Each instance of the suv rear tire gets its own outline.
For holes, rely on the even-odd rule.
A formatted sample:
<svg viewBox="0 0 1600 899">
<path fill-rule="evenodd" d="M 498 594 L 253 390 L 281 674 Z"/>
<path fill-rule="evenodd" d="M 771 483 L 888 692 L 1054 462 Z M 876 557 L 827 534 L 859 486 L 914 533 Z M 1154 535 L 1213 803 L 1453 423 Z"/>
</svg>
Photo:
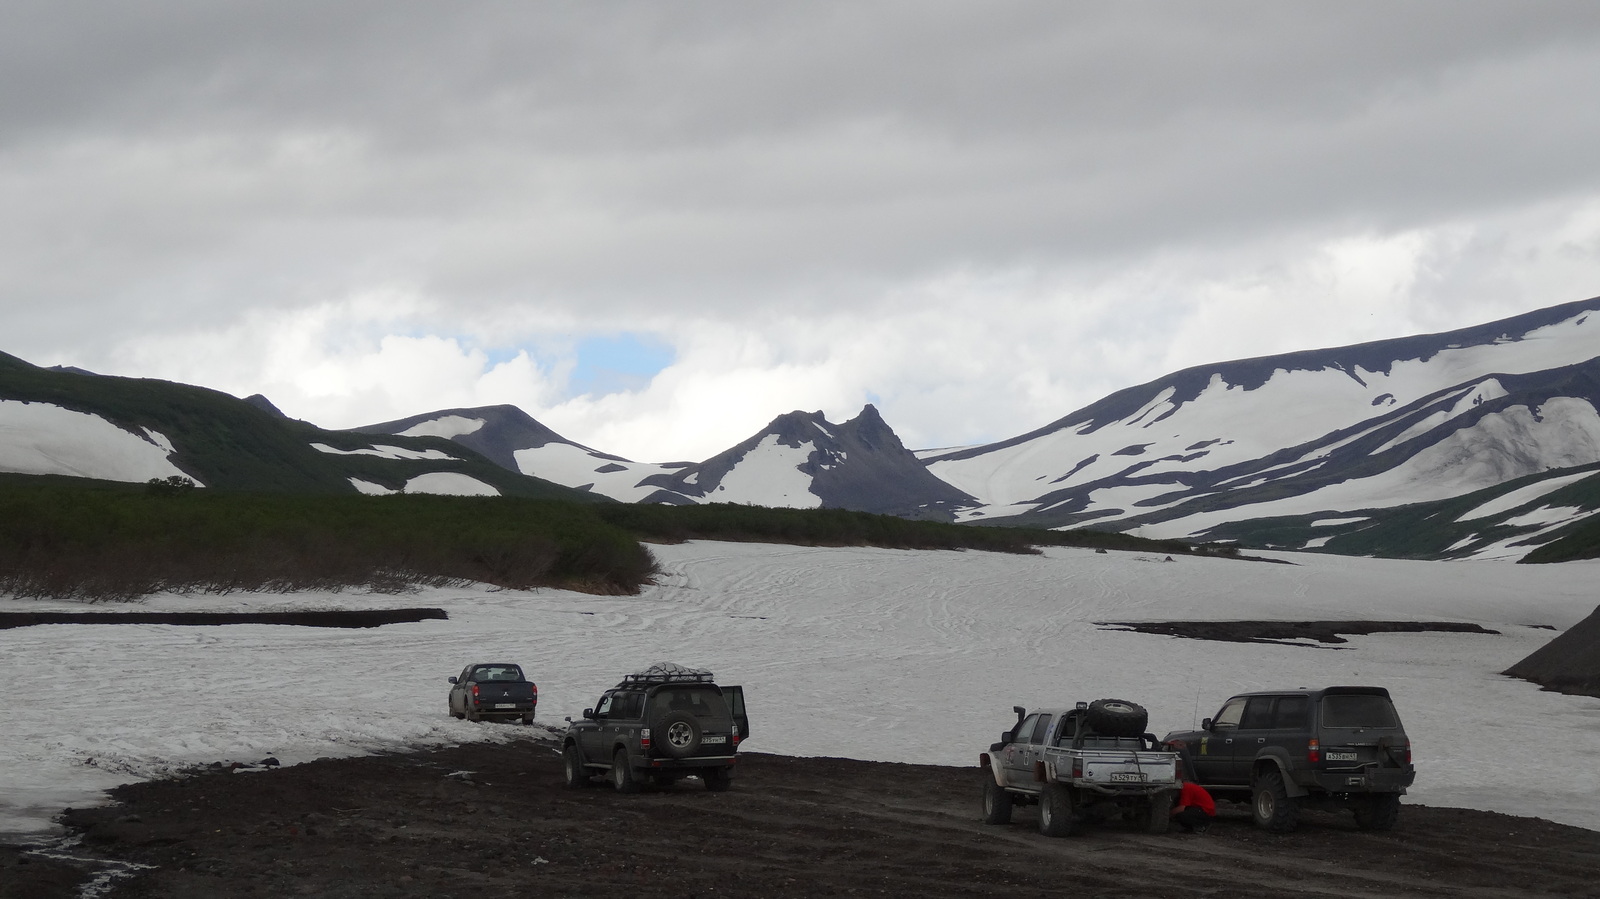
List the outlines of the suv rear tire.
<svg viewBox="0 0 1600 899">
<path fill-rule="evenodd" d="M 633 773 L 626 750 L 620 749 L 614 754 L 610 777 L 614 789 L 620 793 L 638 793 L 641 788 Z"/>
<path fill-rule="evenodd" d="M 986 771 L 983 792 L 983 823 L 989 825 L 1004 825 L 1010 822 L 1014 805 L 1012 794 L 997 783 L 992 772 Z"/>
<path fill-rule="evenodd" d="M 1400 810 L 1400 798 L 1398 793 L 1375 793 L 1359 799 L 1353 809 L 1357 825 L 1360 829 L 1368 831 L 1388 831 L 1393 829 L 1397 823 Z"/>
<path fill-rule="evenodd" d="M 1274 833 L 1286 833 L 1294 831 L 1298 823 L 1299 803 L 1289 796 L 1280 771 L 1274 767 L 1261 773 L 1257 778 L 1253 789 L 1252 802 L 1252 817 L 1257 826 Z"/>
</svg>

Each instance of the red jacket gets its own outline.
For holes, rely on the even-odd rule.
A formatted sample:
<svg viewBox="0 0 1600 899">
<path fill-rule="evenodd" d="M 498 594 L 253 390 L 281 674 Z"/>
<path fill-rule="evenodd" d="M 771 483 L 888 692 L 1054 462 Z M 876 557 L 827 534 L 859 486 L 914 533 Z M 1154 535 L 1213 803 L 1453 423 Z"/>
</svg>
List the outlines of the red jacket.
<svg viewBox="0 0 1600 899">
<path fill-rule="evenodd" d="M 1177 804 L 1179 806 L 1195 806 L 1209 816 L 1215 816 L 1216 810 L 1214 801 L 1208 792 L 1201 786 L 1193 782 L 1185 781 L 1181 789 Z"/>
</svg>

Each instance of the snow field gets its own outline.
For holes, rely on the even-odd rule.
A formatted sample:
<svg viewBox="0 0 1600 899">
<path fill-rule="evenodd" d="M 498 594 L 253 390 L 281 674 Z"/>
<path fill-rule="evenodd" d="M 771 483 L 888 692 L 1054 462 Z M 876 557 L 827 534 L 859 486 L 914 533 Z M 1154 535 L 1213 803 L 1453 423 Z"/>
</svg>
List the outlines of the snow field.
<svg viewBox="0 0 1600 899">
<path fill-rule="evenodd" d="M 1211 715 L 1228 695 L 1241 690 L 1351 683 L 1389 686 L 1414 742 L 1419 776 L 1411 801 L 1494 809 L 1600 829 L 1600 700 L 1552 693 L 1497 674 L 1555 636 L 1594 609 L 1595 562 L 1555 566 L 1406 562 L 1285 554 L 1295 565 L 1053 549 L 1040 556 L 693 543 L 652 547 L 665 568 L 661 583 L 637 597 L 595 597 L 558 591 L 430 590 L 411 595 L 312 594 L 154 597 L 140 608 L 188 610 L 440 606 L 451 619 L 354 631 L 258 625 L 215 627 L 53 625 L 0 631 L 0 718 L 0 834 L 41 831 L 60 808 L 94 802 L 108 786 L 213 761 L 314 758 L 527 734 L 522 728 L 454 721 L 445 714 L 446 678 L 474 660 L 521 662 L 541 687 L 540 720 L 552 726 L 590 706 L 620 675 L 661 659 L 712 668 L 725 683 L 743 683 L 750 699 L 754 751 L 970 766 L 1012 719 L 1011 705 L 1042 706 L 1113 696 L 1146 704 L 1158 735 Z M 1344 648 L 1207 642 L 1099 629 L 1101 620 L 1240 619 L 1434 619 L 1479 622 L 1502 635 L 1399 634 L 1353 637 Z M 72 604 L 0 600 L 0 609 L 82 609 Z"/>
</svg>

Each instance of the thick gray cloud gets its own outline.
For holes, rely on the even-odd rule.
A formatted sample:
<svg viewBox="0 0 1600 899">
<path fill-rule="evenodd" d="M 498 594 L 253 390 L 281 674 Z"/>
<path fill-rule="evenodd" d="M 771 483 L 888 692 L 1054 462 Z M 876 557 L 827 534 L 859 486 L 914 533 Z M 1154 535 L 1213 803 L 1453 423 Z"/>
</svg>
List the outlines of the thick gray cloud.
<svg viewBox="0 0 1600 899">
<path fill-rule="evenodd" d="M 349 424 L 418 411 L 336 404 L 351 365 L 373 367 L 381 337 L 457 339 L 462 352 L 530 350 L 523 400 L 585 429 L 616 428 L 619 418 L 696 416 L 680 391 L 561 408 L 561 347 L 588 333 L 647 332 L 678 347 L 685 378 L 722 364 L 831 386 L 773 391 L 771 410 L 726 424 L 732 434 L 795 403 L 811 406 L 881 397 L 891 424 L 938 442 L 1005 437 L 1172 364 L 1193 363 L 1191 323 L 1252 310 L 1223 350 L 1253 353 L 1384 336 L 1384 327 L 1447 327 L 1593 294 L 1600 110 L 1584 93 L 1600 80 L 1600 8 L 1590 3 L 813 3 L 157 3 L 101 5 L 13 2 L 0 11 L 0 324 L 13 354 L 290 393 L 281 402 Z M 1350 245 L 1406 257 L 1364 295 L 1397 311 L 1306 334 L 1304 305 L 1354 301 L 1352 273 L 1386 265 L 1347 256 Z M 316 321 L 283 340 L 300 348 L 272 365 L 207 368 L 195 346 Z M 1005 358 L 955 363 L 843 344 L 872 333 L 921 335 L 922 345 Z M 1029 400 L 959 410 L 927 370 L 952 365 L 977 396 L 1003 391 Z M 1028 386 L 1013 382 L 1016 359 L 1042 366 Z M 282 372 L 325 365 L 320 387 Z M 966 423 L 941 434 L 935 407 Z M 1079 340 L 1076 364 L 1048 348 Z M 1137 335 L 1118 329 L 1130 313 L 1145 325 Z M 690 335 L 722 334 L 726 352 Z"/>
</svg>

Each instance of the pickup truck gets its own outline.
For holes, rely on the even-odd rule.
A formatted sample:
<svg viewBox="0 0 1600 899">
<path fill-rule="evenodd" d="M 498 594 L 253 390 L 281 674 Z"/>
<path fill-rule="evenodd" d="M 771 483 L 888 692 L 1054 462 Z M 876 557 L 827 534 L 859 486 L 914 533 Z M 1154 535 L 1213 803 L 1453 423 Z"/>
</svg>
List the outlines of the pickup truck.
<svg viewBox="0 0 1600 899">
<path fill-rule="evenodd" d="M 986 771 L 983 794 L 983 821 L 993 825 L 1008 824 L 1015 805 L 1038 804 L 1040 833 L 1053 837 L 1069 836 L 1087 820 L 1119 813 L 1124 820 L 1139 824 L 1152 833 L 1166 832 L 1173 801 L 1179 786 L 1177 753 L 1165 750 L 1152 734 L 1144 733 L 1148 715 L 1142 707 L 1124 700 L 1106 699 L 1065 708 L 1029 710 L 1016 706 L 1017 724 L 980 756 L 980 764 Z"/>
<path fill-rule="evenodd" d="M 535 718 L 538 698 L 538 687 L 526 678 L 519 664 L 502 663 L 476 663 L 466 666 L 459 676 L 448 677 L 451 688 L 446 701 L 452 717 L 475 721 L 491 719 L 519 720 L 524 724 L 532 724 Z"/>
</svg>

